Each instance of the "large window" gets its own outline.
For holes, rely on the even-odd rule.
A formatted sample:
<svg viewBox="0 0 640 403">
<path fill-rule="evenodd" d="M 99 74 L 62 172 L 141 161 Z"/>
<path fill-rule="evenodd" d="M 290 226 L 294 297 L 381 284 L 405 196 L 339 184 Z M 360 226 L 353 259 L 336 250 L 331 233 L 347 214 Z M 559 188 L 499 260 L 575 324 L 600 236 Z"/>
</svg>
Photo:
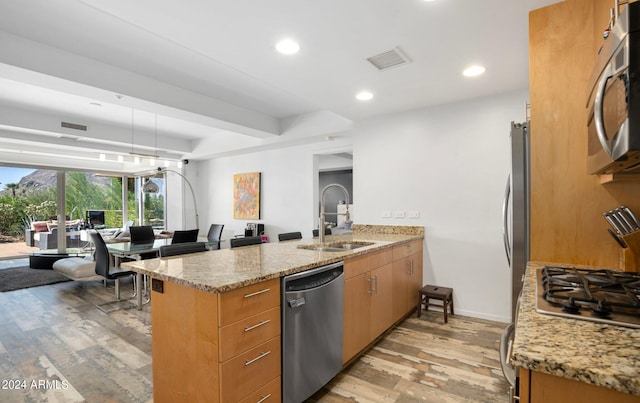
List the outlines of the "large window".
<svg viewBox="0 0 640 403">
<path fill-rule="evenodd" d="M 122 177 L 100 176 L 85 172 L 67 172 L 65 179 L 66 186 L 65 191 L 65 209 L 67 220 L 73 221 L 86 221 L 94 227 L 99 226 L 109 228 L 120 228 L 125 221 L 122 215 L 127 214 L 127 218 L 135 219 L 135 210 L 128 211 L 123 209 L 123 188 Z M 93 219 L 89 220 L 91 214 Z"/>
<path fill-rule="evenodd" d="M 28 246 L 41 247 L 28 237 L 33 237 L 33 222 L 38 222 L 40 232 L 46 229 L 40 223 L 45 222 L 48 229 L 56 227 L 59 214 L 65 217 L 65 231 L 77 231 L 89 226 L 96 228 L 120 228 L 127 223 L 135 225 L 151 225 L 157 229 L 165 229 L 165 178 L 150 178 L 159 186 L 158 193 L 142 193 L 142 185 L 147 178 L 140 178 L 104 175 L 87 172 L 67 171 L 59 175 L 59 171 L 51 170 L 4 167 L 0 167 L 0 240 L 7 242 L 26 242 Z M 64 207 L 59 212 L 58 203 L 62 199 L 58 194 L 59 190 L 64 192 Z M 47 249 L 62 249 L 62 245 L 52 242 Z M 75 239 L 76 235 L 66 237 L 67 241 Z M 87 222 L 89 215 L 93 216 L 95 220 Z M 64 247 L 73 247 L 76 245 L 64 245 Z"/>
<path fill-rule="evenodd" d="M 25 234 L 25 229 L 29 229 L 32 221 L 47 221 L 57 218 L 57 208 L 56 199 L 57 195 L 56 178 L 56 171 L 50 170 L 40 170 L 20 168 L 0 167 L 0 236 L 4 242 L 23 242 Z"/>
</svg>

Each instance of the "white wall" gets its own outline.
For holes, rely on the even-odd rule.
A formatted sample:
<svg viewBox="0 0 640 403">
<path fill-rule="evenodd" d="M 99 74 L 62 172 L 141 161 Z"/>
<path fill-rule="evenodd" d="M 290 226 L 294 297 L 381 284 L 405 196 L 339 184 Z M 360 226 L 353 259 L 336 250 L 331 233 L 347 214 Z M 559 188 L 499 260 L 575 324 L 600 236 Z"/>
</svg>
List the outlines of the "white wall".
<svg viewBox="0 0 640 403">
<path fill-rule="evenodd" d="M 357 222 L 365 224 L 420 225 L 425 226 L 424 282 L 453 287 L 456 313 L 477 317 L 510 322 L 510 295 L 511 279 L 502 244 L 502 200 L 509 168 L 509 139 L 510 121 L 524 121 L 527 91 L 519 91 L 460 103 L 385 116 L 357 123 L 352 131 L 340 133 L 341 138 L 353 142 L 354 193 L 358 201 Z M 262 172 L 262 222 L 271 241 L 277 240 L 277 233 L 300 230 L 306 238 L 316 225 L 314 196 L 314 154 L 325 152 L 328 146 L 324 144 L 288 148 L 206 161 L 198 164 L 197 184 L 202 228 L 214 222 L 225 224 L 225 238 L 234 233 L 242 233 L 247 220 L 233 220 L 232 195 L 232 178 L 235 173 Z M 381 211 L 419 211 L 418 219 L 381 218 Z"/>
<path fill-rule="evenodd" d="M 198 184 L 202 190 L 198 197 L 201 214 L 201 228 L 207 228 L 212 223 L 225 224 L 223 238 L 228 240 L 233 234 L 243 234 L 247 222 L 257 222 L 265 224 L 265 231 L 270 241 L 277 241 L 277 233 L 301 231 L 305 238 L 310 237 L 317 222 L 314 194 L 318 193 L 314 186 L 314 164 L 318 166 L 313 154 L 329 152 L 331 148 L 350 146 L 350 139 L 338 141 L 306 146 L 292 147 L 206 161 L 199 164 Z M 261 172 L 261 220 L 233 220 L 233 174 Z M 222 247 L 228 247 L 228 241 Z"/>
<path fill-rule="evenodd" d="M 510 154 L 509 143 L 510 121 L 525 121 L 525 103 L 529 97 L 526 90 L 459 103 L 381 117 L 358 123 L 353 132 L 354 156 L 354 191 L 358 199 L 358 223 L 404 225 L 424 225 L 425 231 L 424 282 L 453 288 L 456 312 L 465 315 L 509 322 L 510 318 L 510 270 L 506 261 L 502 238 L 502 202 L 509 168 Z M 382 211 L 419 211 L 419 218 L 381 218 Z"/>
</svg>

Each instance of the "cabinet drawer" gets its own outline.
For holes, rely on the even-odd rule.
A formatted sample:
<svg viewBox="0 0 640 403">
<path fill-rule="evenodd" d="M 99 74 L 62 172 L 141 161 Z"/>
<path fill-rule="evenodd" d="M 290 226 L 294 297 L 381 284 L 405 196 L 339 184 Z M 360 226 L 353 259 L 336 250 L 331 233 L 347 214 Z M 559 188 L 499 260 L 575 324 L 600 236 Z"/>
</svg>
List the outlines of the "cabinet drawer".
<svg viewBox="0 0 640 403">
<path fill-rule="evenodd" d="M 278 377 L 266 385 L 242 400 L 240 403 L 281 403 L 281 377 Z"/>
<path fill-rule="evenodd" d="M 237 289 L 219 295 L 219 326 L 225 326 L 236 321 L 244 319 L 274 307 L 280 307 L 280 279 L 273 279 Z"/>
<path fill-rule="evenodd" d="M 220 375 L 221 402 L 235 402 L 247 397 L 277 377 L 281 375 L 280 337 L 278 336 L 226 362 L 220 364 Z"/>
<path fill-rule="evenodd" d="M 224 362 L 245 351 L 267 341 L 272 338 L 280 335 L 280 308 L 276 307 L 245 319 L 220 328 L 219 351 L 220 362 Z"/>
<path fill-rule="evenodd" d="M 392 261 L 392 248 L 386 248 L 379 251 L 368 253 L 364 255 L 344 260 L 344 278 L 348 279 L 389 263 Z"/>
<path fill-rule="evenodd" d="M 395 261 L 416 253 L 422 250 L 422 240 L 417 240 L 409 242 L 399 245 L 393 247 L 393 261 Z"/>
</svg>

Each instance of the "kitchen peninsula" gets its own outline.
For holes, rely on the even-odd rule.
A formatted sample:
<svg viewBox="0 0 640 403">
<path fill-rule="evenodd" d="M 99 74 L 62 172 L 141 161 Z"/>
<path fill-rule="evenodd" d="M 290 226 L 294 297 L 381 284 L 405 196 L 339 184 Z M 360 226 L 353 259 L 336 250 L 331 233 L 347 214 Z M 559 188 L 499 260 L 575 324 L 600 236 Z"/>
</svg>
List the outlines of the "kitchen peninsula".
<svg viewBox="0 0 640 403">
<path fill-rule="evenodd" d="M 586 401 L 619 402 L 640 402 L 640 329 L 547 315 L 536 312 L 536 272 L 546 265 L 553 265 L 556 263 L 529 262 L 521 296 L 511 362 L 520 367 L 520 402 L 582 402 Z M 585 266 L 575 265 L 576 267 L 595 268 Z"/>
<path fill-rule="evenodd" d="M 197 401 L 224 402 L 233 401 L 281 401 L 280 314 L 280 277 L 344 260 L 345 295 L 343 363 L 347 363 L 385 331 L 409 313 L 417 305 L 417 291 L 422 285 L 422 246 L 424 235 L 424 227 L 353 225 L 353 233 L 326 237 L 325 242 L 366 242 L 370 245 L 340 251 L 300 248 L 319 241 L 306 239 L 219 250 L 197 254 L 124 263 L 123 267 L 152 277 L 152 347 L 154 402 Z M 375 292 L 360 287 L 369 285 L 375 276 Z M 381 315 L 373 308 L 383 305 L 385 314 Z"/>
</svg>

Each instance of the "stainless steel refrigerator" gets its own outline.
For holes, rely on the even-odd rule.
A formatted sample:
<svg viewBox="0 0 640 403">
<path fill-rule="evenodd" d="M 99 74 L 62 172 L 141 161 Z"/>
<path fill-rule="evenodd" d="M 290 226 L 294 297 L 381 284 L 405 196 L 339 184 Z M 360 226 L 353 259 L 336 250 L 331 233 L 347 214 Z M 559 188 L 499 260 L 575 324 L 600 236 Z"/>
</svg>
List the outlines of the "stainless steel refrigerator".
<svg viewBox="0 0 640 403">
<path fill-rule="evenodd" d="M 529 144 L 530 122 L 520 123 L 511 122 L 511 171 L 507 183 L 503 206 L 503 225 L 505 250 L 511 271 L 511 305 L 512 321 L 516 315 L 516 304 L 521 291 L 526 265 L 529 259 L 529 181 Z"/>
<path fill-rule="evenodd" d="M 511 346 L 517 326 L 517 319 L 518 299 L 522 289 L 523 279 L 529 255 L 529 182 L 529 147 L 530 121 L 522 124 L 511 122 L 511 171 L 507 183 L 503 205 L 504 239 L 505 249 L 511 272 L 511 305 L 512 321 L 503 332 L 500 342 L 500 360 L 503 373 L 510 385 L 509 394 L 509 402 L 518 401 L 519 389 L 518 369 L 509 364 Z"/>
</svg>

